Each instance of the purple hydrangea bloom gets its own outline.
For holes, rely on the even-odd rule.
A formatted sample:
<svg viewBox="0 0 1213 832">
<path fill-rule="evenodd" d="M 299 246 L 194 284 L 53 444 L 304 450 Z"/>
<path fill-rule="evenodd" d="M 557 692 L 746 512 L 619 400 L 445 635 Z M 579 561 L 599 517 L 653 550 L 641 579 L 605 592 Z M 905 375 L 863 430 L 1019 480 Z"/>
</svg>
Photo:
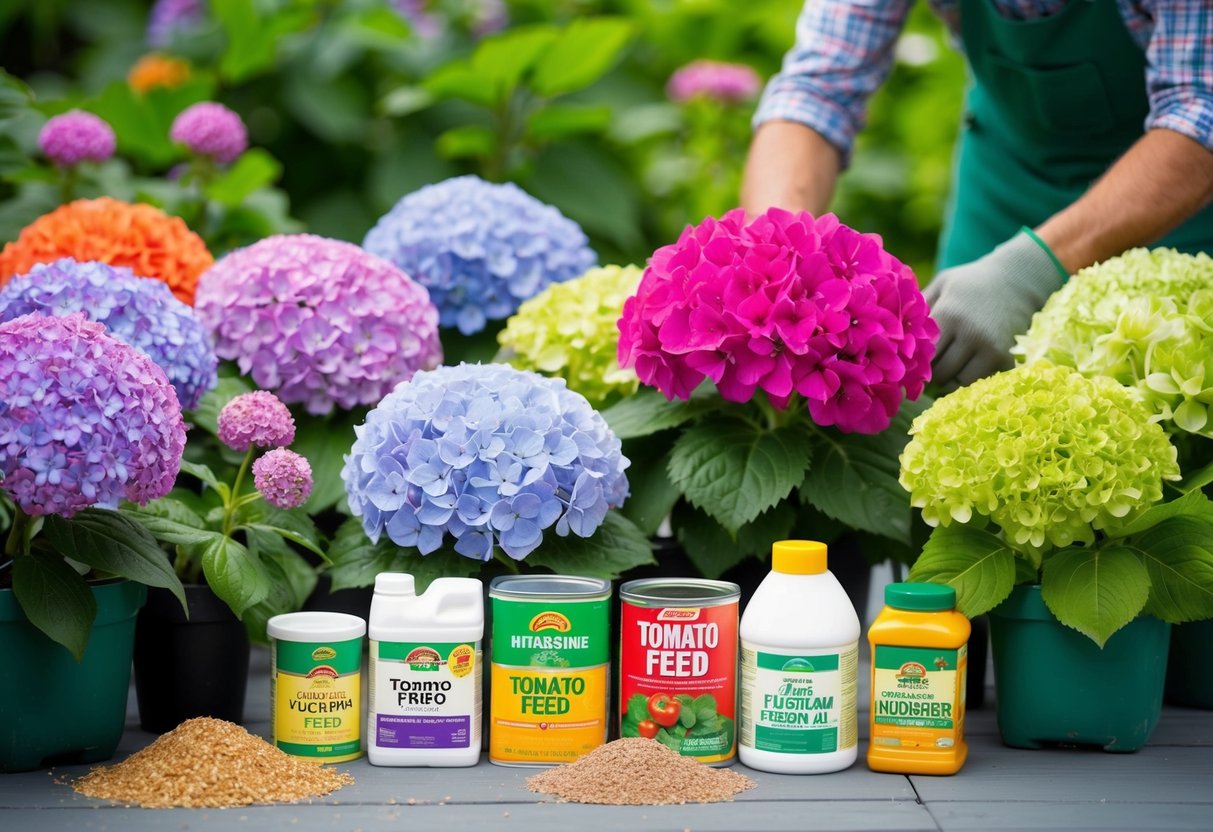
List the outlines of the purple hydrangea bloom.
<svg viewBox="0 0 1213 832">
<path fill-rule="evenodd" d="M 0 485 L 26 514 L 70 516 L 89 506 L 116 508 L 122 498 L 142 504 L 167 494 L 178 475 L 186 433 L 177 397 L 162 370 L 147 355 L 107 334 L 103 326 L 76 313 L 61 317 L 26 315 L 0 325 Z"/>
<path fill-rule="evenodd" d="M 205 0 L 156 0 L 149 14 L 146 37 L 148 44 L 155 48 L 164 48 L 170 44 L 174 35 L 198 26 L 205 18 L 206 4 Z"/>
<path fill-rule="evenodd" d="M 165 372 L 184 410 L 192 410 L 197 406 L 203 394 L 215 385 L 217 362 L 210 337 L 192 308 L 176 298 L 163 281 L 135 276 L 128 268 L 64 258 L 49 264 L 36 264 L 27 274 L 17 276 L 0 289 L 0 322 L 33 313 L 58 316 L 79 312 L 104 325 L 110 335 L 144 352 Z"/>
<path fill-rule="evenodd" d="M 234 451 L 245 452 L 251 446 L 266 448 L 290 445 L 294 440 L 296 426 L 292 415 L 284 403 L 272 393 L 265 391 L 255 391 L 234 396 L 220 411 L 217 418 L 217 431 L 219 439 Z"/>
<path fill-rule="evenodd" d="M 195 307 L 204 324 L 214 333 L 218 357 L 236 361 L 242 374 L 250 375 L 258 387 L 273 391 L 288 404 L 301 403 L 313 414 L 329 413 L 335 405 L 344 409 L 373 404 L 416 371 L 437 366 L 443 357 L 438 337 L 438 314 L 424 288 L 391 264 L 351 244 L 311 235 L 278 235 L 226 255 L 199 279 Z"/>
<path fill-rule="evenodd" d="M 727 103 L 739 103 L 751 100 L 757 96 L 761 88 L 761 79 L 754 69 L 746 65 L 707 60 L 697 60 L 682 67 L 673 73 L 667 84 L 667 94 L 671 100 L 683 104 L 697 97 L 701 97 Z"/>
<path fill-rule="evenodd" d="M 589 537 L 600 526 L 609 508 L 621 505 L 629 492 L 620 441 L 582 395 L 569 391 L 563 381 L 497 364 L 458 365 L 420 373 L 385 397 L 360 426 L 342 472 L 352 513 L 362 518 L 363 530 L 376 543 L 383 531 L 398 545 L 416 547 L 424 556 L 439 548 L 448 532 L 454 537 L 454 550 L 467 557 L 487 562 L 497 546 L 513 559 L 522 560 L 542 543 L 544 531 L 555 527 L 556 535 Z"/>
<path fill-rule="evenodd" d="M 116 143 L 115 133 L 107 122 L 94 114 L 78 110 L 71 110 L 48 120 L 39 133 L 38 142 L 42 153 L 58 166 L 65 167 L 75 165 L 85 160 L 100 162 L 107 160 L 114 154 Z"/>
<path fill-rule="evenodd" d="M 196 155 L 209 157 L 220 163 L 230 163 L 248 148 L 248 138 L 246 128 L 239 115 L 221 104 L 213 102 L 200 102 L 187 108 L 176 117 L 170 131 L 170 139 L 183 145 Z"/>
<path fill-rule="evenodd" d="M 509 15 L 503 0 L 465 0 L 457 4 L 440 4 L 430 0 L 392 0 L 391 4 L 400 16 L 406 20 L 417 34 L 424 38 L 437 38 L 446 31 L 448 18 L 453 18 L 466 24 L 471 33 L 477 37 L 484 37 L 504 29 L 509 24 Z"/>
<path fill-rule="evenodd" d="M 252 469 L 255 487 L 270 504 L 281 509 L 293 509 L 303 504 L 311 493 L 313 485 L 312 471 L 308 460 L 297 453 L 284 448 L 276 448 L 263 455 L 253 462 Z"/>
<path fill-rule="evenodd" d="M 438 308 L 442 326 L 455 326 L 466 335 L 483 330 L 487 320 L 506 319 L 525 301 L 552 284 L 582 275 L 597 259 L 580 227 L 553 207 L 540 202 L 511 183 L 492 184 L 468 175 L 428 186 L 404 197 L 370 230 L 364 241 L 364 248 L 391 261 L 425 285 Z"/>
</svg>

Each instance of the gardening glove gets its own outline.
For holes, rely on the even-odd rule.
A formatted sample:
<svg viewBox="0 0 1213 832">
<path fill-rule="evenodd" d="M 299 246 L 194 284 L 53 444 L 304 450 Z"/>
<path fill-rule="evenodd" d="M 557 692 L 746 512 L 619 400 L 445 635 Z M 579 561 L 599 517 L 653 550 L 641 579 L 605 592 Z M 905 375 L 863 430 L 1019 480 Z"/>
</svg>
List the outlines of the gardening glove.
<svg viewBox="0 0 1213 832">
<path fill-rule="evenodd" d="M 1068 276 L 1054 254 L 1034 232 L 1024 228 L 1012 238 L 977 260 L 940 271 L 924 290 L 924 296 L 940 331 L 932 378 L 946 391 L 1011 367 L 1013 362 L 1010 353 L 1016 335 L 1026 331 L 1033 315 Z"/>
</svg>

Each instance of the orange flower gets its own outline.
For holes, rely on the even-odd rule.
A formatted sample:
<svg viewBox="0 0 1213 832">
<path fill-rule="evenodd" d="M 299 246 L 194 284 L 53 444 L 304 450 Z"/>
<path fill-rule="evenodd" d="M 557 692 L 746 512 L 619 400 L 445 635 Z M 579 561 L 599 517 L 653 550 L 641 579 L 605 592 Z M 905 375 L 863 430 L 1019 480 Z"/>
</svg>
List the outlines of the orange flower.
<svg viewBox="0 0 1213 832">
<path fill-rule="evenodd" d="M 155 87 L 175 88 L 180 86 L 188 80 L 191 74 L 188 62 L 177 58 L 152 53 L 141 57 L 128 73 L 127 80 L 131 89 L 138 93 L 142 94 Z"/>
<path fill-rule="evenodd" d="M 80 261 L 99 261 L 110 265 L 129 267 L 136 275 L 163 280 L 180 300 L 192 305 L 198 276 L 212 265 L 213 258 L 202 239 L 188 228 L 183 221 L 147 204 L 131 204 L 105 197 L 92 200 L 76 200 L 40 217 L 23 229 L 16 240 L 6 245 L 0 253 L 0 286 L 15 275 L 26 273 L 34 264 L 50 262 L 63 257 L 72 257 Z"/>
</svg>

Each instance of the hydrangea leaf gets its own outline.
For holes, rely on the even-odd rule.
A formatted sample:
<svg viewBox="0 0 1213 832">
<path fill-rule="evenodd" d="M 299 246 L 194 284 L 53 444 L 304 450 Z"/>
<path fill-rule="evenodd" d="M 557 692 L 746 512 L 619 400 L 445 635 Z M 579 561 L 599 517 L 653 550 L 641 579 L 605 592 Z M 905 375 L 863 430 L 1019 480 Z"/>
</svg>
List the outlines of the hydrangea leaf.
<svg viewBox="0 0 1213 832">
<path fill-rule="evenodd" d="M 258 643 L 267 643 L 266 625 L 269 619 L 275 615 L 294 611 L 300 609 L 314 589 L 317 581 L 316 572 L 300 555 L 290 549 L 278 535 L 250 530 L 247 537 L 250 550 L 259 558 L 268 575 L 270 591 L 264 600 L 246 610 L 243 621 L 250 639 Z"/>
<path fill-rule="evenodd" d="M 633 567 L 656 563 L 647 536 L 633 523 L 616 511 L 609 511 L 600 526 L 590 538 L 582 538 L 572 534 L 562 537 L 550 532 L 545 534 L 542 544 L 525 559 L 530 566 L 546 567 L 558 572 L 595 577 L 614 579 Z"/>
<path fill-rule="evenodd" d="M 988 612 L 1008 597 L 1016 583 L 1016 559 L 1014 550 L 999 537 L 985 530 L 962 525 L 935 528 L 909 573 L 908 581 L 939 583 L 953 587 L 957 594 L 957 608 L 969 618 Z"/>
<path fill-rule="evenodd" d="M 377 574 L 384 571 L 407 572 L 414 576 L 417 592 L 422 594 L 434 578 L 477 576 L 483 567 L 483 563 L 461 556 L 446 548 L 425 556 L 420 555 L 416 549 L 397 546 L 384 534 L 377 543 L 372 543 L 366 535 L 358 518 L 349 518 L 339 528 L 329 548 L 329 557 L 332 565 L 327 572 L 331 580 L 331 592 L 373 585 Z"/>
<path fill-rule="evenodd" d="M 811 439 L 803 426 L 787 426 L 765 431 L 751 423 L 731 418 L 704 421 L 689 428 L 677 439 L 672 452 L 669 469 L 671 480 L 681 489 L 692 504 L 708 513 L 733 535 L 744 525 L 786 497 L 793 488 L 803 480 L 812 452 Z"/>
<path fill-rule="evenodd" d="M 244 507 L 252 511 L 238 518 L 238 522 L 245 528 L 275 535 L 295 543 L 314 553 L 327 562 L 328 557 L 323 547 L 320 533 L 311 519 L 301 508 L 286 510 L 268 505 L 261 500 Z"/>
<path fill-rule="evenodd" d="M 1213 502 L 1198 490 L 1192 490 L 1177 499 L 1155 505 L 1134 516 L 1123 524 L 1110 524 L 1106 530 L 1110 536 L 1127 537 L 1140 534 L 1171 518 L 1190 518 L 1213 523 Z"/>
<path fill-rule="evenodd" d="M 273 184 L 281 174 L 283 165 L 263 149 L 255 148 L 242 154 L 232 166 L 206 185 L 205 190 L 207 197 L 231 208 L 237 207 L 256 190 Z"/>
<path fill-rule="evenodd" d="M 551 51 L 558 38 L 558 31 L 554 26 L 542 25 L 520 26 L 483 41 L 478 45 L 471 59 L 471 66 L 482 85 L 489 86 L 494 92 L 493 101 L 502 101 L 509 98 L 525 74 L 534 66 L 542 61 L 545 54 Z"/>
<path fill-rule="evenodd" d="M 360 407 L 352 411 L 337 413 L 325 420 L 299 414 L 296 419 L 296 437 L 291 449 L 308 459 L 311 466 L 313 481 L 313 491 L 302 508 L 309 514 L 314 515 L 336 505 L 346 497 L 345 487 L 341 477 L 345 454 L 354 441 L 354 425 L 364 420 L 364 412 Z"/>
<path fill-rule="evenodd" d="M 198 547 L 204 574 L 208 584 L 214 593 L 229 606 L 237 617 L 241 618 L 247 609 L 265 599 L 270 591 L 270 578 L 260 560 L 242 544 L 225 536 L 220 536 Z"/>
<path fill-rule="evenodd" d="M 254 387 L 246 378 L 237 376 L 221 376 L 215 386 L 203 395 L 197 407 L 189 413 L 190 422 L 217 437 L 217 425 L 218 415 L 223 406 L 237 396 L 254 391 Z"/>
<path fill-rule="evenodd" d="M 181 501 L 170 496 L 149 503 L 144 506 L 127 503 L 122 506 L 123 514 L 133 520 L 149 532 L 159 541 L 176 545 L 187 545 L 205 542 L 218 533 L 206 530 L 204 519 L 192 509 Z"/>
<path fill-rule="evenodd" d="M 1203 488 L 1213 482 L 1213 461 L 1202 467 L 1188 473 L 1177 485 L 1180 490 L 1186 493 Z"/>
<path fill-rule="evenodd" d="M 626 455 L 632 462 L 629 471 L 630 495 L 621 510 L 623 515 L 638 526 L 645 535 L 653 536 L 681 496 L 681 490 L 672 483 L 668 475 L 669 451 L 662 452 L 669 444 L 660 441 L 661 448 L 654 448 L 655 442 L 638 445 L 629 443 L 625 448 Z"/>
<path fill-rule="evenodd" d="M 620 439 L 628 439 L 648 436 L 663 430 L 681 425 L 699 416 L 720 409 L 721 403 L 718 397 L 706 393 L 701 396 L 697 390 L 688 401 L 669 401 L 659 392 L 650 388 L 643 388 L 633 395 L 602 411 L 603 417 Z"/>
<path fill-rule="evenodd" d="M 34 551 L 31 555 L 14 558 L 12 568 L 13 592 L 18 603 L 29 622 L 53 640 L 67 648 L 78 661 L 82 658 L 96 614 L 96 602 L 84 579 L 57 554 Z"/>
<path fill-rule="evenodd" d="M 541 96 L 552 97 L 584 88 L 595 82 L 607 72 L 632 35 L 635 28 L 631 22 L 623 18 L 595 17 L 574 20 L 545 52 L 538 63 L 531 84 Z"/>
<path fill-rule="evenodd" d="M 1150 594 L 1144 611 L 1172 624 L 1213 618 L 1213 521 L 1196 519 L 1189 516 L 1177 516 L 1159 523 L 1133 541 L 1134 548 L 1144 563 L 1150 579 Z"/>
<path fill-rule="evenodd" d="M 1102 648 L 1110 636 L 1137 617 L 1145 608 L 1150 592 L 1150 577 L 1146 567 L 1131 549 L 1120 545 L 1109 545 L 1101 548 L 1073 547 L 1058 551 L 1045 561 L 1042 569 L 1041 598 L 1060 623 L 1084 634 Z"/>
<path fill-rule="evenodd" d="M 676 508 L 674 517 L 679 541 L 693 564 L 706 577 L 716 579 L 748 557 L 765 559 L 769 553 L 771 541 L 789 538 L 796 519 L 795 511 L 789 503 L 783 502 L 760 514 L 755 520 L 744 525 L 734 536 L 702 512 L 684 504 Z"/>
</svg>

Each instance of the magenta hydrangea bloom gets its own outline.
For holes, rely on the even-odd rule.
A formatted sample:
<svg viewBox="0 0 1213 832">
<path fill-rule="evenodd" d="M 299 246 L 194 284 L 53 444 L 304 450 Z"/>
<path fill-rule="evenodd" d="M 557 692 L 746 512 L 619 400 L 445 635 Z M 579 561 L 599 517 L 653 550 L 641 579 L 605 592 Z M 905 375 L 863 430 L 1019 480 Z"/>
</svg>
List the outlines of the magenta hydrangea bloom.
<svg viewBox="0 0 1213 832">
<path fill-rule="evenodd" d="M 266 453 L 253 462 L 252 469 L 255 487 L 270 504 L 281 509 L 293 509 L 303 504 L 311 493 L 313 486 L 312 470 L 307 459 L 297 453 L 285 448 L 277 448 Z"/>
<path fill-rule="evenodd" d="M 292 415 L 284 403 L 272 393 L 265 391 L 255 391 L 234 396 L 220 411 L 217 418 L 217 432 L 221 441 L 235 451 L 244 452 L 251 446 L 269 448 L 291 444 L 295 436 L 295 423 Z"/>
<path fill-rule="evenodd" d="M 686 65 L 674 72 L 667 84 L 666 92 L 670 99 L 679 103 L 684 103 L 698 97 L 706 98 L 727 103 L 739 103 L 755 99 L 761 88 L 761 80 L 757 72 L 747 65 L 707 60 L 697 60 Z"/>
<path fill-rule="evenodd" d="M 76 313 L 58 318 L 31 313 L 0 324 L 0 486 L 26 514 L 70 516 L 93 505 L 115 509 L 122 498 L 142 504 L 168 494 L 178 474 L 185 442 L 185 429 L 177 396 L 163 371 L 147 355 L 107 334 L 104 327 Z"/>
<path fill-rule="evenodd" d="M 239 115 L 221 104 L 213 102 L 200 102 L 189 107 L 178 115 L 171 126 L 170 136 L 173 141 L 182 144 L 194 154 L 209 157 L 220 163 L 230 163 L 248 148 L 247 130 Z"/>
<path fill-rule="evenodd" d="M 438 314 L 426 289 L 392 264 L 349 243 L 308 235 L 277 235 L 226 255 L 200 277 L 194 305 L 204 324 L 213 332 L 219 358 L 236 361 L 242 374 L 250 375 L 259 388 L 273 391 L 287 404 L 302 403 L 313 415 L 375 403 L 418 370 L 435 368 L 443 360 L 438 334 Z"/>
<path fill-rule="evenodd" d="M 42 153 L 55 164 L 62 167 L 72 166 L 84 161 L 102 162 L 113 156 L 116 144 L 115 132 L 107 122 L 94 114 L 78 110 L 73 110 L 49 119 L 39 133 L 38 142 Z"/>
<path fill-rule="evenodd" d="M 886 428 L 905 396 L 917 399 L 929 377 L 938 331 L 911 270 L 884 250 L 879 236 L 853 231 L 830 213 L 819 218 L 773 208 L 747 225 L 741 208 L 684 230 L 678 242 L 655 251 L 636 294 L 625 301 L 617 355 L 621 366 L 634 367 L 641 380 L 671 397 L 687 398 L 705 377 L 712 379 L 725 400 L 745 403 L 760 389 L 777 408 L 786 408 L 794 392 L 805 397 L 813 421 L 849 432 L 874 433 Z"/>
</svg>

